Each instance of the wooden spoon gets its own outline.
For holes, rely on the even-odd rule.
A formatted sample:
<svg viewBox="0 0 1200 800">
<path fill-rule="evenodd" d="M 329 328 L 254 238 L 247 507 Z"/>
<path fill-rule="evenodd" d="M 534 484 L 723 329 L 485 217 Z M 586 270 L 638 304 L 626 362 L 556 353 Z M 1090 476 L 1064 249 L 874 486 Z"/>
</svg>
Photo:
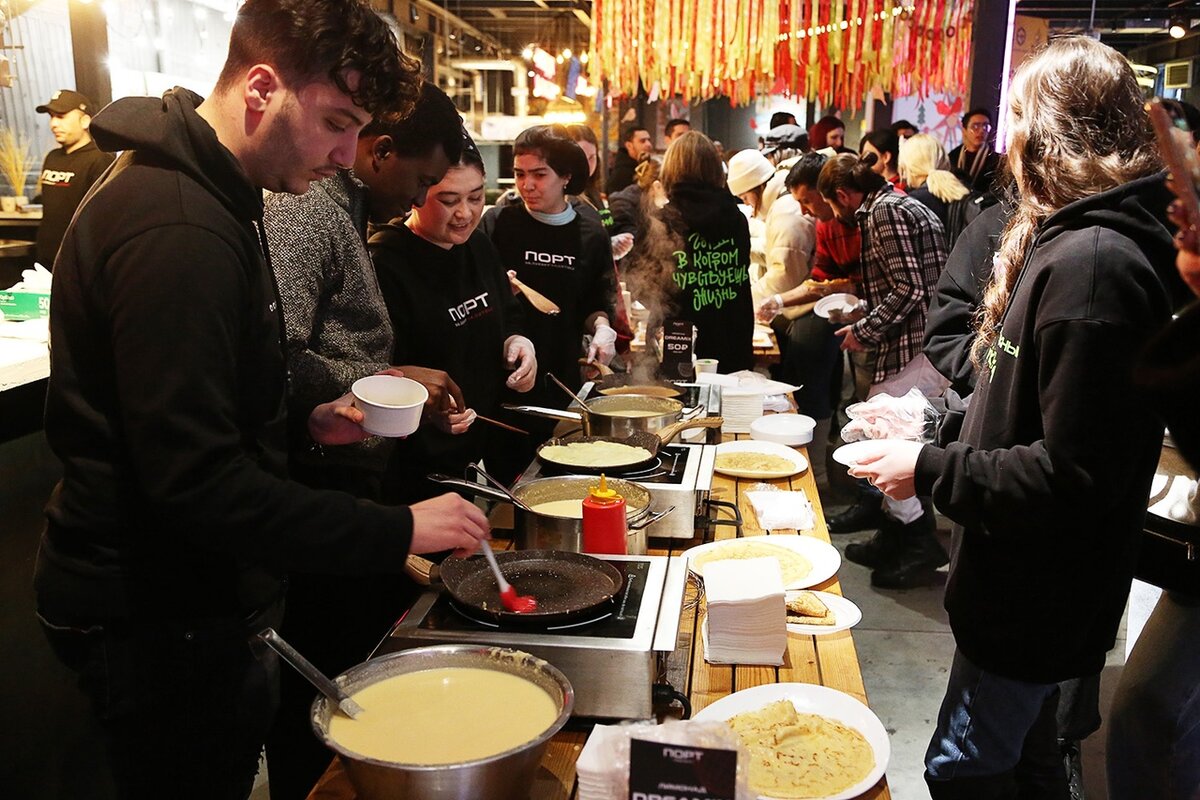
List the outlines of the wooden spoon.
<svg viewBox="0 0 1200 800">
<path fill-rule="evenodd" d="M 511 284 L 516 290 L 525 295 L 534 308 L 540 312 L 549 315 L 557 315 L 561 313 L 561 309 L 551 300 L 525 284 L 516 277 L 511 275 L 510 280 Z"/>
<path fill-rule="evenodd" d="M 580 365 L 595 368 L 598 372 L 601 378 L 610 376 L 616 373 L 608 366 L 598 361 L 589 361 L 587 358 L 581 357 L 577 360 Z"/>
</svg>

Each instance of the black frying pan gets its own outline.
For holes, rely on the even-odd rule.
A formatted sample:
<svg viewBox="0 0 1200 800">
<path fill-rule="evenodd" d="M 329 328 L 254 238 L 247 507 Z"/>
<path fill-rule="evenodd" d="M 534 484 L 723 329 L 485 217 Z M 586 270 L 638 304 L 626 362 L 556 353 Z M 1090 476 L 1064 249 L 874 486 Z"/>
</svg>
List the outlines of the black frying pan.
<svg viewBox="0 0 1200 800">
<path fill-rule="evenodd" d="M 552 438 L 538 447 L 536 453 L 539 462 L 557 471 L 575 474 L 594 474 L 619 475 L 640 470 L 652 464 L 662 446 L 673 439 L 681 431 L 694 428 L 719 428 L 723 423 L 723 417 L 699 417 L 673 423 L 654 433 L 644 432 L 637 432 L 625 438 L 619 438 L 600 436 L 583 436 L 567 438 Z M 558 461 L 544 453 L 546 448 L 556 445 L 565 445 L 577 442 L 592 442 L 594 441 L 611 442 L 644 448 L 650 455 L 635 462 L 603 467 L 589 467 L 574 465 Z"/>
<path fill-rule="evenodd" d="M 495 578 L 485 558 L 480 556 L 463 559 L 451 556 L 440 564 L 440 578 L 454 599 L 475 614 L 504 625 L 540 628 L 584 620 L 596 615 L 620 593 L 624 586 L 624 575 L 610 563 L 584 554 L 552 550 L 497 551 L 496 558 L 506 579 L 520 595 L 531 595 L 537 599 L 537 611 L 528 613 L 517 613 L 504 610 Z"/>
</svg>

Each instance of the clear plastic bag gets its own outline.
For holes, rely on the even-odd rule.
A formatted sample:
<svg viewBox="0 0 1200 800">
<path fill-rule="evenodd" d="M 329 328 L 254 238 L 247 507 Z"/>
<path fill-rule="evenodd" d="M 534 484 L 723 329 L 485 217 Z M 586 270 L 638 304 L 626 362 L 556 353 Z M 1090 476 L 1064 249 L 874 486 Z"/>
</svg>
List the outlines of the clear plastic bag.
<svg viewBox="0 0 1200 800">
<path fill-rule="evenodd" d="M 866 401 L 850 405 L 846 411 L 851 420 L 842 428 L 841 435 L 845 443 L 866 440 L 893 439 L 911 440 L 929 443 L 934 441 L 940 415 L 918 388 L 913 388 L 904 395 L 897 397 L 884 393 L 878 394 Z"/>
</svg>

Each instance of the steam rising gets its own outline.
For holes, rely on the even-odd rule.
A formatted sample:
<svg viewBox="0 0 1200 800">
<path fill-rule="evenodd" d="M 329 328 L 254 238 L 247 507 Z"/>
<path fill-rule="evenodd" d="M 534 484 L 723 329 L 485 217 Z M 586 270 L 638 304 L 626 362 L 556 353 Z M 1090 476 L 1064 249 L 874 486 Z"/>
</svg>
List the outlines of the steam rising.
<svg viewBox="0 0 1200 800">
<path fill-rule="evenodd" d="M 659 368 L 658 357 L 651 355 L 654 349 L 651 345 L 659 336 L 664 320 L 674 317 L 679 313 L 674 275 L 680 252 L 686 252 L 686 246 L 682 237 L 667 226 L 663 218 L 663 211 L 655 207 L 652 191 L 643 191 L 641 201 L 642 222 L 631 253 L 621 264 L 628 268 L 623 277 L 633 299 L 647 308 L 647 354 L 635 363 L 632 372 L 634 382 L 647 382 L 656 378 Z"/>
</svg>

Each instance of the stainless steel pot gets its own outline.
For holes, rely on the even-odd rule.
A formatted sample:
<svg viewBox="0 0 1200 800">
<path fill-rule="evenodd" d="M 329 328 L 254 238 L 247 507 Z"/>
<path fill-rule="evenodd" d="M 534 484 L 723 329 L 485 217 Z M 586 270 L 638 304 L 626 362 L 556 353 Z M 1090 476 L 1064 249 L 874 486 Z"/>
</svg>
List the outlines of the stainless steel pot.
<svg viewBox="0 0 1200 800">
<path fill-rule="evenodd" d="M 563 517 L 533 511 L 530 507 L 557 500 L 582 499 L 588 495 L 589 487 L 597 484 L 598 478 L 590 476 L 562 476 L 536 479 L 515 487 L 511 492 L 526 508 L 514 503 L 514 535 L 517 549 L 548 549 L 583 553 L 582 519 Z M 648 547 L 646 528 L 674 509 L 650 513 L 651 498 L 647 489 L 635 483 L 613 478 L 607 480 L 608 485 L 625 499 L 628 532 L 626 552 L 631 555 L 645 555 Z M 510 503 L 510 498 L 499 490 L 463 479 L 431 474 L 430 479 L 440 483 L 461 488 L 477 496 Z"/>
<path fill-rule="evenodd" d="M 454 764 L 428 765 L 397 763 L 368 758 L 347 750 L 329 736 L 329 722 L 336 708 L 324 695 L 313 702 L 310 720 L 317 738 L 338 754 L 360 800 L 475 800 L 480 797 L 501 800 L 525 800 L 530 791 L 548 742 L 566 723 L 574 707 L 574 689 L 559 669 L 534 656 L 518 650 L 467 645 L 439 645 L 397 652 L 359 664 L 334 679 L 349 695 L 388 677 L 435 668 L 458 667 L 480 668 L 511 673 L 533 682 L 548 693 L 560 711 L 553 724 L 535 740 L 487 758 Z M 463 719 L 446 719 L 447 725 L 466 725 Z M 488 725 L 490 720 L 474 718 L 469 724 Z"/>
<path fill-rule="evenodd" d="M 587 411 L 568 411 L 538 406 L 506 405 L 510 410 L 554 419 L 581 422 L 584 435 L 610 436 L 617 438 L 624 438 L 636 432 L 654 433 L 681 419 L 684 404 L 675 399 L 642 395 L 629 394 L 595 398 L 587 401 Z M 649 416 L 623 416 L 621 412 L 654 412 Z"/>
</svg>

